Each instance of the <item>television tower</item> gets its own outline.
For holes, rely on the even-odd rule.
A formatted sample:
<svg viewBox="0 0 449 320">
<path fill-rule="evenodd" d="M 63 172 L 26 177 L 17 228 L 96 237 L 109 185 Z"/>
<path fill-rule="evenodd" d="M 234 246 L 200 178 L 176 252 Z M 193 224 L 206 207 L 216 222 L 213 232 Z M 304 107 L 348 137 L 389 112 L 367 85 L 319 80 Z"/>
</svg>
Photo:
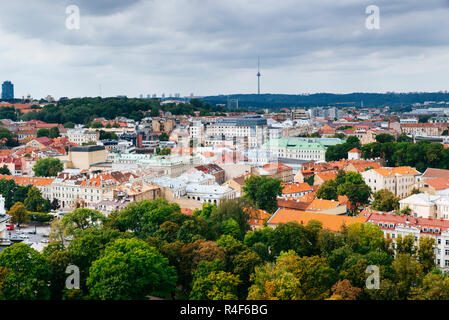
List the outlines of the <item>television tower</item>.
<svg viewBox="0 0 449 320">
<path fill-rule="evenodd" d="M 258 79 L 258 94 L 260 94 L 260 79 L 261 75 L 260 70 L 260 57 L 258 57 L 258 71 L 257 75 Z"/>
</svg>

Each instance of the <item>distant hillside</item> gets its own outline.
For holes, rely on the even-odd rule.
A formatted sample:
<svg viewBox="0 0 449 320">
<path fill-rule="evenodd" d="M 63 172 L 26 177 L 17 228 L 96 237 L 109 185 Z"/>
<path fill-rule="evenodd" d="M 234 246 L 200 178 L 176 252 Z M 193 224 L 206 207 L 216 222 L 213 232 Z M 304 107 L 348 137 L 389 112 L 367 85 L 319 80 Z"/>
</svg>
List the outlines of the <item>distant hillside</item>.
<svg viewBox="0 0 449 320">
<path fill-rule="evenodd" d="M 351 106 L 360 107 L 363 100 L 363 106 L 367 107 L 384 106 L 393 106 L 410 105 L 414 103 L 423 103 L 427 101 L 444 101 L 449 102 L 449 93 L 441 92 L 433 93 L 358 93 L 342 94 L 320 93 L 305 95 L 267 94 L 243 94 L 212 96 L 202 98 L 202 100 L 215 104 L 226 104 L 229 99 L 238 99 L 239 107 L 246 108 L 274 108 L 291 107 L 295 106 L 300 107 L 323 106 Z"/>
</svg>

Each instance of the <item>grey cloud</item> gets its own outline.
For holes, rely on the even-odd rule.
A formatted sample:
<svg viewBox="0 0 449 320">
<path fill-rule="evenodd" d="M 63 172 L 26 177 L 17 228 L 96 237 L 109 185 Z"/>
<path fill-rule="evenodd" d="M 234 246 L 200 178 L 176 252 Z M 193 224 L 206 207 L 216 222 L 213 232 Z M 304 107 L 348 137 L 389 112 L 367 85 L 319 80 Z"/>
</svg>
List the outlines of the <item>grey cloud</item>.
<svg viewBox="0 0 449 320">
<path fill-rule="evenodd" d="M 183 86 L 180 80 L 190 77 L 204 79 L 215 78 L 221 74 L 244 72 L 255 68 L 257 56 L 261 56 L 264 70 L 278 72 L 290 69 L 311 72 L 351 73 L 356 76 L 358 70 L 377 72 L 381 68 L 389 68 L 402 59 L 412 61 L 425 55 L 431 59 L 433 54 L 442 55 L 440 48 L 449 46 L 449 1 L 444 0 L 339 0 L 245 0 L 130 0 L 126 1 L 112 0 L 66 0 L 57 2 L 53 0 L 23 0 L 19 2 L 7 2 L 0 12 L 0 32 L 30 41 L 41 41 L 41 55 L 68 55 L 59 60 L 58 67 L 100 74 L 116 72 L 145 79 L 150 75 Z M 79 5 L 81 12 L 81 29 L 76 31 L 65 29 L 65 7 L 70 4 Z M 381 29 L 373 31 L 365 28 L 365 8 L 372 4 L 379 6 L 381 11 Z M 45 51 L 46 43 L 54 52 Z M 232 88 L 233 83 L 227 83 L 226 87 Z M 14 45 L 7 50 L 14 51 Z"/>
</svg>

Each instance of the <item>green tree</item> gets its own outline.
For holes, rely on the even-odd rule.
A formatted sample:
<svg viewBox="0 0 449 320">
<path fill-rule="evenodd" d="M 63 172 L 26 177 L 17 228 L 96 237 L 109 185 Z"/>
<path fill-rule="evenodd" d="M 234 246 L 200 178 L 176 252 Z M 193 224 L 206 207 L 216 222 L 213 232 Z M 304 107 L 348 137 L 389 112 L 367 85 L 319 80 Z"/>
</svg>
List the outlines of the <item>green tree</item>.
<svg viewBox="0 0 449 320">
<path fill-rule="evenodd" d="M 412 142 L 413 139 L 409 137 L 404 133 L 402 133 L 399 137 L 398 135 L 397 142 Z"/>
<path fill-rule="evenodd" d="M 19 202 L 16 202 L 11 208 L 8 213 L 12 218 L 11 219 L 12 223 L 17 223 L 19 227 L 22 223 L 29 221 L 29 217 L 28 212 L 25 207 L 23 203 Z"/>
<path fill-rule="evenodd" d="M 17 135 L 14 134 L 10 131 L 5 128 L 1 127 L 0 128 L 0 140 L 2 140 L 6 139 L 6 143 L 5 143 L 7 147 L 15 147 L 19 145 L 18 139 Z"/>
<path fill-rule="evenodd" d="M 311 175 L 310 177 L 306 178 L 304 178 L 304 182 L 308 183 L 311 186 L 315 185 L 314 184 L 315 175 Z"/>
<path fill-rule="evenodd" d="M 109 217 L 111 221 L 111 226 L 123 232 L 130 231 L 140 238 L 144 239 L 149 236 L 153 236 L 154 234 L 159 228 L 161 224 L 168 220 L 169 217 L 179 216 L 185 219 L 185 215 L 181 215 L 179 205 L 175 204 L 169 204 L 167 200 L 159 198 L 152 201 L 146 200 L 139 202 L 134 202 L 129 205 L 116 214 L 111 214 Z M 181 221 L 178 225 L 182 224 Z"/>
<path fill-rule="evenodd" d="M 100 122 L 93 122 L 89 124 L 90 128 L 102 128 L 104 127 L 102 123 Z"/>
<path fill-rule="evenodd" d="M 51 204 L 49 200 L 43 198 L 41 193 L 39 189 L 34 186 L 32 186 L 29 190 L 27 194 L 27 196 L 24 202 L 24 204 L 27 210 L 33 212 L 43 212 L 48 213 L 50 210 Z"/>
<path fill-rule="evenodd" d="M 50 132 L 49 129 L 45 128 L 42 128 L 37 130 L 37 135 L 38 139 L 40 137 L 48 137 L 50 136 Z"/>
<path fill-rule="evenodd" d="M 352 211 L 355 212 L 360 205 L 364 205 L 368 204 L 372 192 L 370 188 L 364 181 L 360 173 L 356 172 L 349 172 L 344 175 L 343 183 L 338 183 L 337 191 L 338 195 L 343 195 L 347 196 L 352 207 Z"/>
<path fill-rule="evenodd" d="M 190 296 L 190 300 L 238 300 L 237 291 L 237 286 L 240 284 L 239 277 L 227 272 L 221 271 L 212 271 L 209 275 L 205 277 L 201 277 L 195 280 Z"/>
<path fill-rule="evenodd" d="M 238 237 L 241 241 L 250 227 L 248 223 L 249 217 L 249 211 L 245 209 L 252 205 L 248 203 L 247 199 L 239 199 L 233 199 L 222 201 L 212 212 L 209 217 L 208 222 L 211 226 L 212 232 L 217 238 L 222 234 L 223 230 L 223 224 L 225 220 L 233 219 L 238 225 L 240 231 Z"/>
<path fill-rule="evenodd" d="M 160 136 L 159 134 L 159 140 L 162 141 L 168 141 L 169 139 L 169 135 L 168 137 L 167 133 L 163 132 L 163 134 L 162 132 Z"/>
<path fill-rule="evenodd" d="M 126 300 L 133 299 L 144 299 L 150 295 L 154 295 L 166 298 L 170 297 L 174 292 L 177 278 L 175 269 L 168 264 L 168 259 L 163 257 L 155 248 L 151 247 L 142 240 L 132 239 L 119 239 L 107 246 L 101 257 L 92 264 L 87 282 L 91 298 L 98 299 Z"/>
<path fill-rule="evenodd" d="M 423 276 L 422 267 L 413 257 L 408 254 L 398 254 L 392 264 L 392 268 L 394 272 L 394 277 L 393 279 L 398 292 L 399 299 L 405 300 L 409 297 L 411 290 L 420 286 Z"/>
<path fill-rule="evenodd" d="M 338 200 L 337 187 L 337 185 L 335 181 L 331 179 L 323 183 L 317 191 L 316 196 L 316 197 L 320 199 L 333 200 Z"/>
<path fill-rule="evenodd" d="M 446 275 L 439 273 L 428 273 L 424 278 L 420 287 L 416 288 L 412 288 L 411 293 L 411 298 L 409 299 L 416 300 L 449 300 L 449 279 Z"/>
<path fill-rule="evenodd" d="M 71 263 L 77 266 L 80 270 L 81 288 L 84 293 L 87 294 L 86 280 L 89 274 L 89 269 L 94 261 L 98 259 L 106 246 L 110 243 L 120 238 L 131 238 L 130 234 L 122 233 L 116 230 L 108 228 L 89 228 L 78 232 L 74 238 L 69 244 L 67 248 L 71 259 Z M 64 236 L 57 238 L 62 244 L 64 240 Z M 50 238 L 55 238 L 52 233 Z"/>
<path fill-rule="evenodd" d="M 0 167 L 0 174 L 3 175 L 11 175 L 11 173 L 7 166 L 5 165 L 2 166 L 4 167 Z"/>
<path fill-rule="evenodd" d="M 412 213 L 411 209 L 408 206 L 404 207 L 401 211 L 400 209 L 397 213 L 400 215 L 410 216 Z"/>
<path fill-rule="evenodd" d="M 75 128 L 75 123 L 71 122 L 67 122 L 63 124 L 64 128 L 71 129 Z"/>
<path fill-rule="evenodd" d="M 394 136 L 389 134 L 384 133 L 382 134 L 376 135 L 376 141 L 380 143 L 393 142 L 395 141 L 395 137 Z"/>
<path fill-rule="evenodd" d="M 52 138 L 54 138 L 52 139 L 60 137 L 60 132 L 58 127 L 56 126 L 57 127 L 53 127 L 49 129 L 49 136 L 47 137 Z"/>
<path fill-rule="evenodd" d="M 308 231 L 305 226 L 301 225 L 296 222 L 290 222 L 283 224 L 279 224 L 276 228 L 272 233 L 270 237 L 269 244 L 271 248 L 272 254 L 276 256 L 281 254 L 282 251 L 292 250 L 300 256 L 305 256 L 310 254 L 314 251 L 314 246 L 311 242 L 307 235 Z"/>
<path fill-rule="evenodd" d="M 62 299 L 62 295 L 65 285 L 67 274 L 65 273 L 67 266 L 71 264 L 71 259 L 69 251 L 65 248 L 60 241 L 50 243 L 43 251 L 43 254 L 49 266 L 50 276 L 50 284 L 51 300 L 58 300 Z"/>
<path fill-rule="evenodd" d="M 275 265 L 271 264 L 267 264 L 262 267 L 257 267 L 254 275 L 252 279 L 253 284 L 249 290 L 248 299 L 257 299 L 306 300 L 314 300 L 326 298 L 330 296 L 331 288 L 337 279 L 337 273 L 327 264 L 326 259 L 317 256 L 300 258 L 292 251 L 288 252 L 283 252 L 278 258 Z"/>
<path fill-rule="evenodd" d="M 44 300 L 50 298 L 50 291 L 48 285 L 50 278 L 49 266 L 44 257 L 38 252 L 27 245 L 22 243 L 18 243 L 3 250 L 0 254 L 0 267 L 5 269 L 7 272 L 4 278 L 2 293 L 7 300 Z"/>
<path fill-rule="evenodd" d="M 101 222 L 105 221 L 105 216 L 98 211 L 92 209 L 84 208 L 78 208 L 69 213 L 65 214 L 61 220 L 66 232 L 64 233 L 67 235 L 72 235 L 81 230 L 81 231 L 90 228 L 94 227 L 101 226 Z"/>
<path fill-rule="evenodd" d="M 436 266 L 435 263 L 436 258 L 435 254 L 436 246 L 435 239 L 428 237 L 419 237 L 419 244 L 417 252 L 417 258 L 423 269 L 423 272 L 426 273 L 430 272 Z"/>
<path fill-rule="evenodd" d="M 245 178 L 245 183 L 242 189 L 244 192 L 246 197 L 252 200 L 256 204 L 259 209 L 265 210 L 273 214 L 278 208 L 277 201 L 277 197 L 281 195 L 283 188 L 281 184 L 281 180 L 264 176 L 252 176 L 246 179 Z"/>
<path fill-rule="evenodd" d="M 63 165 L 61 161 L 59 159 L 55 158 L 44 158 L 38 160 L 33 168 L 33 169 L 35 176 L 42 177 L 53 177 L 57 176 L 59 172 L 63 171 Z"/>
<path fill-rule="evenodd" d="M 23 203 L 28 193 L 28 191 L 31 187 L 31 185 L 25 186 L 20 186 L 12 179 L 0 179 L 0 193 L 5 199 L 5 209 L 9 210 L 16 202 L 21 202 Z"/>
<path fill-rule="evenodd" d="M 415 245 L 415 237 L 411 234 L 403 236 L 399 234 L 396 239 L 396 252 L 399 254 L 408 254 L 412 256 L 414 256 L 417 250 L 416 246 Z"/>
<path fill-rule="evenodd" d="M 397 210 L 399 207 L 399 198 L 395 196 L 392 192 L 386 189 L 382 189 L 374 193 L 374 200 L 371 206 L 374 210 L 385 211 L 389 212 L 390 211 Z"/>
</svg>

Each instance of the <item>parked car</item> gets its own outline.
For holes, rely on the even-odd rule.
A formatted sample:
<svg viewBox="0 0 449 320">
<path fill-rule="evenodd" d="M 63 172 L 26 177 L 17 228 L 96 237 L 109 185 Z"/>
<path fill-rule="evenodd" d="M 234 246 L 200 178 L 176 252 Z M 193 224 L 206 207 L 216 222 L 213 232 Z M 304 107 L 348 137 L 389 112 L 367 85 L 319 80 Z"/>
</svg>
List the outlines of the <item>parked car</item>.
<svg viewBox="0 0 449 320">
<path fill-rule="evenodd" d="M 14 224 L 7 224 L 6 227 L 7 230 L 14 230 Z"/>
</svg>

